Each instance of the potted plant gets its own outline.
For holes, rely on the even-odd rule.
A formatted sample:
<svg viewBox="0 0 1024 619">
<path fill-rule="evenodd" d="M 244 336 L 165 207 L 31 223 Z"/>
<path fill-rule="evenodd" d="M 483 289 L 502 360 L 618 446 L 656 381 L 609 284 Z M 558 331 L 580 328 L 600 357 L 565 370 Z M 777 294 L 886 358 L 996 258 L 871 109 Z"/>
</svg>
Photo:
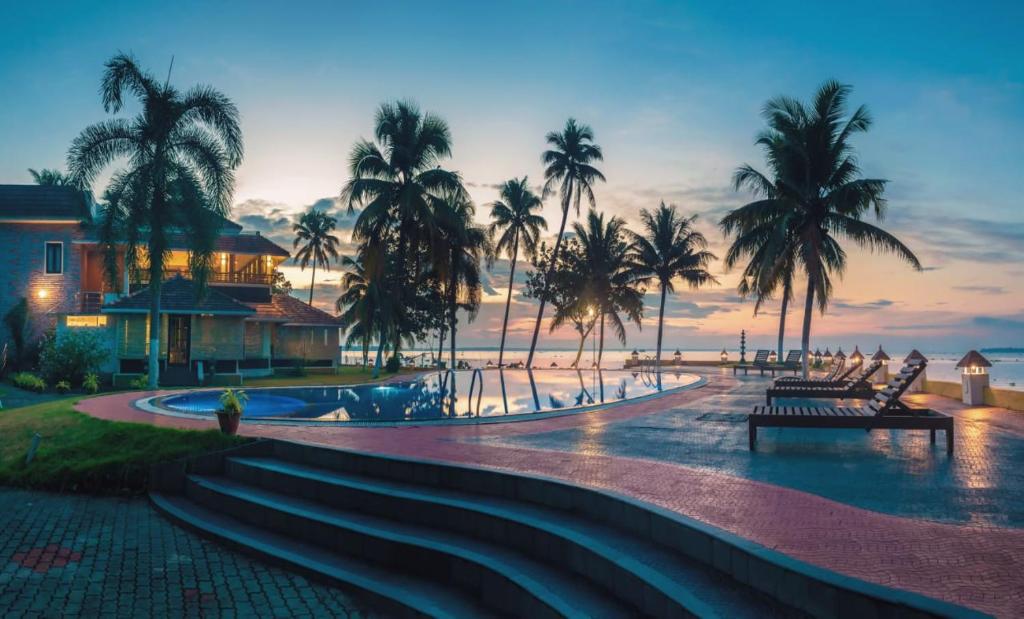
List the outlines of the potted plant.
<svg viewBox="0 0 1024 619">
<path fill-rule="evenodd" d="M 241 390 L 228 388 L 224 390 L 219 399 L 220 408 L 217 412 L 218 421 L 222 432 L 228 435 L 234 435 L 237 431 L 241 416 L 244 410 L 245 404 L 248 400 L 247 394 Z"/>
</svg>

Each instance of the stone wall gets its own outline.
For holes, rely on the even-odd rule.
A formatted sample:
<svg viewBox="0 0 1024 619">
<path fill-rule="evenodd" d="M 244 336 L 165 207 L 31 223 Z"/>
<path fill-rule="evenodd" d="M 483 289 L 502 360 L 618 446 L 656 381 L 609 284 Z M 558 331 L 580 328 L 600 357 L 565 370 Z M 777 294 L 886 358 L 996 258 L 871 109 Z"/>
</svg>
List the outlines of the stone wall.
<svg viewBox="0 0 1024 619">
<path fill-rule="evenodd" d="M 86 232 L 80 224 L 63 223 L 45 224 L 29 224 L 0 222 L 0 246 L 3 250 L 0 260 L 0 319 L 23 297 L 28 300 L 30 339 L 37 337 L 46 330 L 55 326 L 57 315 L 76 309 L 81 279 L 81 248 L 72 242 L 84 238 Z M 49 241 L 63 242 L 63 274 L 45 274 L 45 244 Z M 0 321 L 0 347 L 11 338 L 5 325 Z"/>
</svg>

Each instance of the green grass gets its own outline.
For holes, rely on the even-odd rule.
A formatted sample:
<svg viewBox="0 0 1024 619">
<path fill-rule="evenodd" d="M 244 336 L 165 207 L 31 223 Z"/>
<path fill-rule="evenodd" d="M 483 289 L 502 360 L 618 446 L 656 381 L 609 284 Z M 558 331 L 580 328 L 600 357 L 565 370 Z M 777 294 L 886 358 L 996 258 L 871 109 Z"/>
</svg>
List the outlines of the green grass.
<svg viewBox="0 0 1024 619">
<path fill-rule="evenodd" d="M 335 373 L 316 373 L 311 371 L 304 376 L 296 376 L 286 375 L 263 378 L 246 378 L 242 387 L 243 391 L 247 387 L 278 387 L 299 386 L 344 385 L 369 382 L 374 382 L 371 368 L 364 371 L 361 367 L 347 367 L 338 368 Z M 399 373 L 411 375 L 423 371 L 418 369 L 405 368 Z M 395 376 L 382 370 L 380 377 L 377 381 L 383 380 Z"/>
<path fill-rule="evenodd" d="M 186 456 L 223 449 L 247 442 L 244 438 L 226 436 L 217 431 L 185 431 L 131 423 L 99 420 L 75 411 L 72 407 L 78 398 L 67 398 L 20 408 L 0 410 L 0 484 L 40 489 L 108 494 L 136 494 L 146 492 L 150 465 Z M 32 463 L 25 465 L 25 457 L 36 431 L 43 437 Z"/>
</svg>

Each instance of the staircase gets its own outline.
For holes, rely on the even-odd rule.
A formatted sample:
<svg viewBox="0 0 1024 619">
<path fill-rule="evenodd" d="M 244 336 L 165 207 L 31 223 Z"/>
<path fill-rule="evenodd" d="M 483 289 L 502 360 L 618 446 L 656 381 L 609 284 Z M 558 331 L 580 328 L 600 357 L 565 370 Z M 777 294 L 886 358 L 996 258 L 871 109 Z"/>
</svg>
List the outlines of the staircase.
<svg viewBox="0 0 1024 619">
<path fill-rule="evenodd" d="M 729 545 L 697 524 L 620 497 L 544 479 L 450 465 L 368 455 L 276 441 L 261 441 L 233 450 L 154 468 L 151 499 L 169 517 L 234 547 L 358 592 L 391 615 L 450 617 L 506 616 L 529 617 L 714 617 L 840 616 L 847 592 L 862 606 L 900 616 L 893 608 L 929 615 L 928 603 L 941 604 L 925 599 L 915 609 L 864 595 L 891 591 L 862 583 L 849 593 L 836 586 L 852 580 L 833 575 L 837 582 L 822 582 L 830 573 L 810 568 L 810 577 L 790 558 L 782 568 L 754 555 L 775 554 L 749 543 Z M 811 580 L 824 592 L 807 594 Z"/>
</svg>

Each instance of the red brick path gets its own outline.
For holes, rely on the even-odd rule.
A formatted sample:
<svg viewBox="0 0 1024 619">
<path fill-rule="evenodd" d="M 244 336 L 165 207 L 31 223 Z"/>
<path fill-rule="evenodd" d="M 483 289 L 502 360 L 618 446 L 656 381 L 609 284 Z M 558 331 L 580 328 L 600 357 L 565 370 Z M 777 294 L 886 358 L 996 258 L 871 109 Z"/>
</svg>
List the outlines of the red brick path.
<svg viewBox="0 0 1024 619">
<path fill-rule="evenodd" d="M 951 524 L 880 514 L 792 489 L 660 461 L 609 456 L 595 453 L 550 451 L 465 442 L 474 438 L 547 432 L 565 428 L 578 428 L 599 435 L 607 424 L 668 409 L 728 392 L 736 385 L 730 376 L 714 376 L 709 386 L 639 403 L 618 406 L 610 409 L 548 419 L 500 424 L 414 426 L 393 428 L 307 427 L 242 424 L 244 435 L 278 438 L 350 449 L 462 463 L 542 475 L 619 492 L 699 520 L 807 562 L 871 582 L 912 591 L 1008 617 L 1024 614 L 1024 529 Z M 100 418 L 183 428 L 215 428 L 217 423 L 153 415 L 134 409 L 130 403 L 146 394 L 133 393 L 83 400 L 78 407 L 84 412 Z"/>
</svg>

